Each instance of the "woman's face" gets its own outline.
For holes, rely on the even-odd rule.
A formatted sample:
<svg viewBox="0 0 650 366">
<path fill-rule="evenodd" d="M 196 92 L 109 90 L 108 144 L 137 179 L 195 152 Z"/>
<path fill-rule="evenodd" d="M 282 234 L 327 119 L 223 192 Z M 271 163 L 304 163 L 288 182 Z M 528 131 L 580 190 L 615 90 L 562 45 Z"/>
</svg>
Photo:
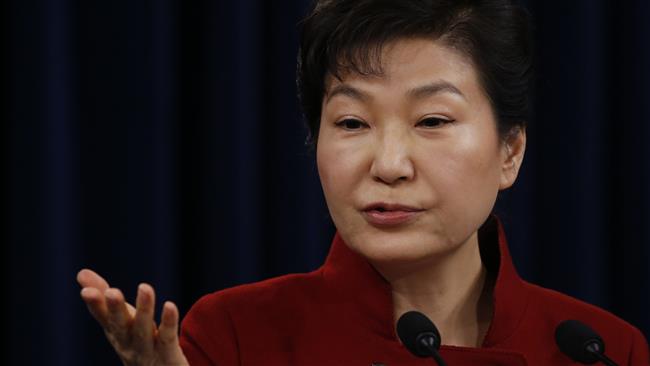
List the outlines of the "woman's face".
<svg viewBox="0 0 650 366">
<path fill-rule="evenodd" d="M 364 76 L 354 73 L 342 74 L 342 82 L 331 76 L 327 78 L 317 149 L 317 162 L 322 185 L 331 216 L 341 236 L 351 248 L 374 262 L 410 261 L 438 257 L 455 249 L 475 237 L 475 233 L 491 212 L 499 190 L 509 187 L 515 180 L 525 145 L 525 134 L 522 130 L 510 143 L 501 143 L 490 103 L 480 86 L 475 69 L 468 59 L 456 51 L 437 42 L 423 39 L 402 39 L 389 44 L 384 50 L 382 61 L 384 73 L 380 76 Z"/>
</svg>

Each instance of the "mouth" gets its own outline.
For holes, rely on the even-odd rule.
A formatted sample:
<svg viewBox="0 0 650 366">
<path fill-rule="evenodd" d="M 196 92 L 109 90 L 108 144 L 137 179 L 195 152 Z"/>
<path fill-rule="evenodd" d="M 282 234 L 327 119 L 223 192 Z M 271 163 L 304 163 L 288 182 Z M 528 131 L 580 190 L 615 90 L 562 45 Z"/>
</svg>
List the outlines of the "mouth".
<svg viewBox="0 0 650 366">
<path fill-rule="evenodd" d="M 425 210 L 423 209 L 412 206 L 401 204 L 378 202 L 365 206 L 362 211 L 362 215 L 370 225 L 381 227 L 401 225 L 411 222 Z"/>
<path fill-rule="evenodd" d="M 407 212 L 412 212 L 423 211 L 423 209 L 416 207 L 402 204 L 394 203 L 376 202 L 368 205 L 364 207 L 362 211 L 367 212 L 371 211 L 386 212 L 396 211 Z"/>
</svg>

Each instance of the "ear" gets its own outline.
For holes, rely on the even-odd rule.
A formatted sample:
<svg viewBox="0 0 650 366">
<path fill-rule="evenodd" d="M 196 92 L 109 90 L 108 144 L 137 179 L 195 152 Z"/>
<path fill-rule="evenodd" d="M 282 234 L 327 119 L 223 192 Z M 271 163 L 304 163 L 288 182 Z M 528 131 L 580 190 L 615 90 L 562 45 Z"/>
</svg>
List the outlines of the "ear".
<svg viewBox="0 0 650 366">
<path fill-rule="evenodd" d="M 524 127 L 514 127 L 510 132 L 507 137 L 502 143 L 501 150 L 501 177 L 499 190 L 503 190 L 508 188 L 513 185 L 518 175 L 519 170 L 523 160 L 526 146 L 526 132 Z"/>
</svg>

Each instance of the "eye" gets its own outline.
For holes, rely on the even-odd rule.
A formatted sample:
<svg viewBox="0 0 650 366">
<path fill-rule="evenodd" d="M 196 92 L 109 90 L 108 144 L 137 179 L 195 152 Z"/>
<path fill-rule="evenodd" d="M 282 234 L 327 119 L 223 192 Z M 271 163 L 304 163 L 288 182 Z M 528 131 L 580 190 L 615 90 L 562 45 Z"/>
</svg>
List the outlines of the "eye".
<svg viewBox="0 0 650 366">
<path fill-rule="evenodd" d="M 359 130 L 363 128 L 366 124 L 360 120 L 348 118 L 343 120 L 336 123 L 336 126 L 340 127 L 346 130 Z"/>
<path fill-rule="evenodd" d="M 416 125 L 421 126 L 425 128 L 435 128 L 440 127 L 445 124 L 453 122 L 453 120 L 443 119 L 445 118 L 432 117 L 428 117 L 421 120 Z"/>
</svg>

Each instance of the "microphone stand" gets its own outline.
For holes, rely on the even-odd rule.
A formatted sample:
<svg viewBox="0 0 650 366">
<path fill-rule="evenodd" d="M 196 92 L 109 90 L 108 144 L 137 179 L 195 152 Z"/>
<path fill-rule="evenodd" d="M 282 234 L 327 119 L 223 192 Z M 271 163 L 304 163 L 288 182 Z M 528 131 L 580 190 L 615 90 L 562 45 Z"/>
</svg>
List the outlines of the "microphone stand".
<svg viewBox="0 0 650 366">
<path fill-rule="evenodd" d="M 432 355 L 433 359 L 437 362 L 438 366 L 447 366 L 446 364 L 439 354 L 436 350 L 432 350 Z"/>
<path fill-rule="evenodd" d="M 428 342 L 423 339 L 423 340 L 420 341 L 430 352 L 434 360 L 438 365 L 439 366 L 447 366 L 445 362 L 439 354 L 432 341 Z"/>
<path fill-rule="evenodd" d="M 586 347 L 586 350 L 605 365 L 608 366 L 618 366 L 615 362 L 610 359 L 603 353 L 599 351 L 599 348 L 597 344 L 592 343 Z"/>
</svg>

